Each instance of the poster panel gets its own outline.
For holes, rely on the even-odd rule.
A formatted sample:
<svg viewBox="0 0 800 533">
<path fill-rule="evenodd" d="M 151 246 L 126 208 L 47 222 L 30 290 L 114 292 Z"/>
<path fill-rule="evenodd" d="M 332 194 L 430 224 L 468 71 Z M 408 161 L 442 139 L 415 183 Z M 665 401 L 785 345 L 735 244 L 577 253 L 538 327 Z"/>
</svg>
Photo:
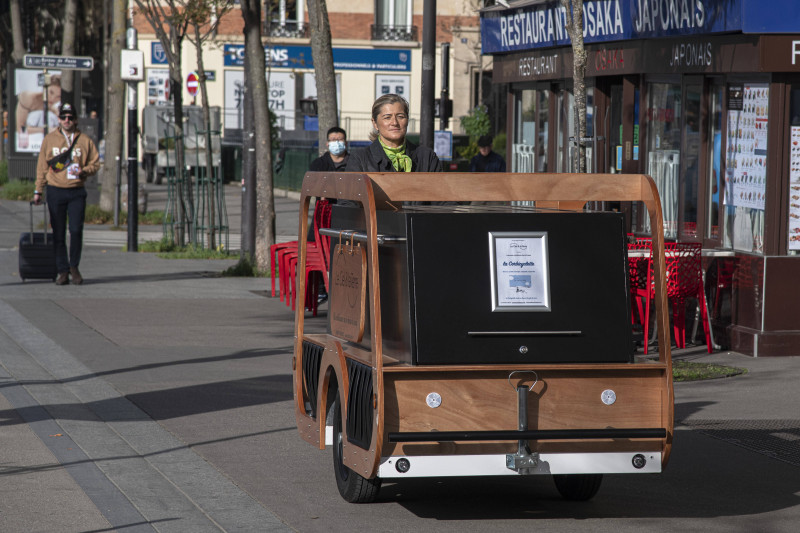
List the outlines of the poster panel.
<svg viewBox="0 0 800 533">
<path fill-rule="evenodd" d="M 789 207 L 788 212 L 789 219 L 788 228 L 788 250 L 800 250 L 800 126 L 792 126 L 790 129 L 790 147 L 789 151 L 790 157 Z"/>
<path fill-rule="evenodd" d="M 408 101 L 410 97 L 410 76 L 406 75 L 391 75 L 377 74 L 375 78 L 376 79 L 375 96 L 376 99 L 385 94 L 397 94 L 403 97 Z"/>
<path fill-rule="evenodd" d="M 727 169 L 733 169 L 731 182 L 725 186 L 731 186 L 730 199 L 734 206 L 761 210 L 765 210 L 767 154 L 767 138 L 769 89 L 768 84 L 752 84 L 744 84 L 740 110 L 732 110 L 728 112 L 728 142 L 726 155 Z"/>
<path fill-rule="evenodd" d="M 147 99 L 148 105 L 165 106 L 171 104 L 169 73 L 168 69 L 152 69 L 147 69 Z"/>
<path fill-rule="evenodd" d="M 39 153 L 45 132 L 45 120 L 49 131 L 59 126 L 58 112 L 61 101 L 61 71 L 49 70 L 50 80 L 47 90 L 47 110 L 45 114 L 45 77 L 43 71 L 26 69 L 15 69 L 15 85 L 16 107 L 14 117 L 14 148 L 17 153 Z"/>
<path fill-rule="evenodd" d="M 290 72 L 268 72 L 266 74 L 268 85 L 269 108 L 278 116 L 278 126 L 286 130 L 295 130 L 295 74 Z M 244 70 L 225 70 L 224 81 L 224 130 L 243 129 L 243 121 Z"/>
</svg>

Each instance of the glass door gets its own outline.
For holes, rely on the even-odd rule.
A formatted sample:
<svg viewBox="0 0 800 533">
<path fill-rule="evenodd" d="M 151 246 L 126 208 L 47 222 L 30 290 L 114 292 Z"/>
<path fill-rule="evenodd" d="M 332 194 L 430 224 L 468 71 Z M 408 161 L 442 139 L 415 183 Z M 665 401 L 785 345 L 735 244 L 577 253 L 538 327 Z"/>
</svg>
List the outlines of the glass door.
<svg viewBox="0 0 800 533">
<path fill-rule="evenodd" d="M 573 172 L 572 160 L 569 140 L 569 136 L 575 131 L 574 127 L 575 123 L 574 101 L 574 97 L 571 89 L 559 83 L 556 93 L 556 108 L 558 116 L 556 135 L 556 172 Z"/>
<path fill-rule="evenodd" d="M 680 181 L 681 195 L 679 204 L 680 208 L 681 236 L 693 240 L 697 238 L 698 187 L 700 180 L 699 169 L 700 165 L 701 141 L 701 105 L 703 89 L 702 78 L 687 78 L 685 85 L 683 118 L 682 127 L 682 177 Z"/>
<path fill-rule="evenodd" d="M 714 81 L 709 89 L 708 106 L 708 136 L 709 144 L 707 152 L 707 176 L 706 180 L 707 202 L 705 237 L 719 243 L 721 234 L 720 229 L 721 220 L 720 197 L 723 191 L 724 179 L 722 172 L 722 142 L 723 110 L 722 106 L 724 90 L 724 85 L 719 81 Z"/>
<path fill-rule="evenodd" d="M 549 86 L 541 85 L 534 88 L 525 88 L 517 92 L 515 105 L 516 125 L 512 147 L 512 160 L 511 171 L 524 173 L 541 172 L 548 172 L 548 157 L 550 102 L 550 93 Z"/>
<path fill-rule="evenodd" d="M 649 82 L 647 88 L 647 116 L 648 122 L 647 149 L 647 173 L 654 179 L 661 198 L 664 238 L 677 239 L 679 187 L 682 110 L 682 93 L 680 83 L 662 82 Z M 650 232 L 649 218 L 645 216 L 644 231 Z"/>
</svg>

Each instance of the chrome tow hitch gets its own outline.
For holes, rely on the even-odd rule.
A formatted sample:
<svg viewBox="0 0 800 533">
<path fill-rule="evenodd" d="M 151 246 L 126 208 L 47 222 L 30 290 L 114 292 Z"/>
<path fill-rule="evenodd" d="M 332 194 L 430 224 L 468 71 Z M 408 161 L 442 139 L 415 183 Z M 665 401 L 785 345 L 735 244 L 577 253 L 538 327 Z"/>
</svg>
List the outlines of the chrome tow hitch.
<svg viewBox="0 0 800 533">
<path fill-rule="evenodd" d="M 518 405 L 518 427 L 519 431 L 527 431 L 528 427 L 527 416 L 527 400 L 528 394 L 538 382 L 538 375 L 533 371 L 514 371 L 509 374 L 508 378 L 509 384 L 517 391 Z M 539 453 L 530 451 L 527 440 L 521 438 L 518 442 L 518 449 L 516 454 L 506 454 L 506 467 L 522 474 L 528 473 L 537 467 L 539 462 Z M 511 378 L 515 373 L 531 373 L 536 377 L 533 383 L 530 387 L 524 385 L 520 383 L 516 388 L 511 383 Z"/>
</svg>

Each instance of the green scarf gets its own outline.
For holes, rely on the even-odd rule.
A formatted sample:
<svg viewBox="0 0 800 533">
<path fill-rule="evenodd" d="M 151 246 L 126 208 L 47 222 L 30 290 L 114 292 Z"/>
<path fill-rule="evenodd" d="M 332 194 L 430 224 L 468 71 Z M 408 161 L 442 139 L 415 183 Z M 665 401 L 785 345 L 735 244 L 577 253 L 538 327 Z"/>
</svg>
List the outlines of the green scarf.
<svg viewBox="0 0 800 533">
<path fill-rule="evenodd" d="M 396 171 L 411 172 L 412 168 L 412 161 L 410 157 L 405 154 L 406 145 L 405 141 L 402 146 L 398 148 L 392 148 L 385 145 L 379 137 L 379 141 L 385 153 L 391 162 Z"/>
</svg>

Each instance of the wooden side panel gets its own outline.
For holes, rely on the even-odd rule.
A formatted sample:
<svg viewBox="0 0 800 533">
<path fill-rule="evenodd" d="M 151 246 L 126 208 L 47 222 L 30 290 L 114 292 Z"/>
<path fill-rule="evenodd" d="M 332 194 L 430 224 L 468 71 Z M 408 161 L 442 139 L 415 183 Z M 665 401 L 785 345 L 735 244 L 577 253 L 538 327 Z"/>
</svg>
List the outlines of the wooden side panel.
<svg viewBox="0 0 800 533">
<path fill-rule="evenodd" d="M 436 453 L 476 453 L 474 448 L 514 450 L 516 443 L 480 446 L 475 443 L 448 443 L 444 445 L 419 443 L 401 445 L 388 442 L 388 432 L 471 431 L 516 430 L 518 426 L 517 393 L 508 382 L 508 372 L 444 373 L 392 373 L 386 375 L 385 386 L 386 433 L 383 450 L 384 455 L 407 454 L 427 454 L 432 446 L 440 450 Z M 528 394 L 528 429 L 542 429 L 665 428 L 671 431 L 664 419 L 661 388 L 664 382 L 663 368 L 641 372 L 597 371 L 583 373 L 554 370 L 538 371 L 539 379 Z M 587 447 L 585 443 L 563 442 L 543 442 L 534 445 L 534 449 L 572 451 Z M 440 393 L 443 402 L 436 408 L 429 408 L 425 400 L 430 392 Z M 618 397 L 613 405 L 605 405 L 601 400 L 601 392 L 612 389 Z M 626 441 L 603 441 L 613 450 L 624 450 Z M 656 439 L 649 445 L 661 451 L 664 443 Z M 637 442 L 631 449 L 642 449 L 642 442 Z"/>
</svg>

